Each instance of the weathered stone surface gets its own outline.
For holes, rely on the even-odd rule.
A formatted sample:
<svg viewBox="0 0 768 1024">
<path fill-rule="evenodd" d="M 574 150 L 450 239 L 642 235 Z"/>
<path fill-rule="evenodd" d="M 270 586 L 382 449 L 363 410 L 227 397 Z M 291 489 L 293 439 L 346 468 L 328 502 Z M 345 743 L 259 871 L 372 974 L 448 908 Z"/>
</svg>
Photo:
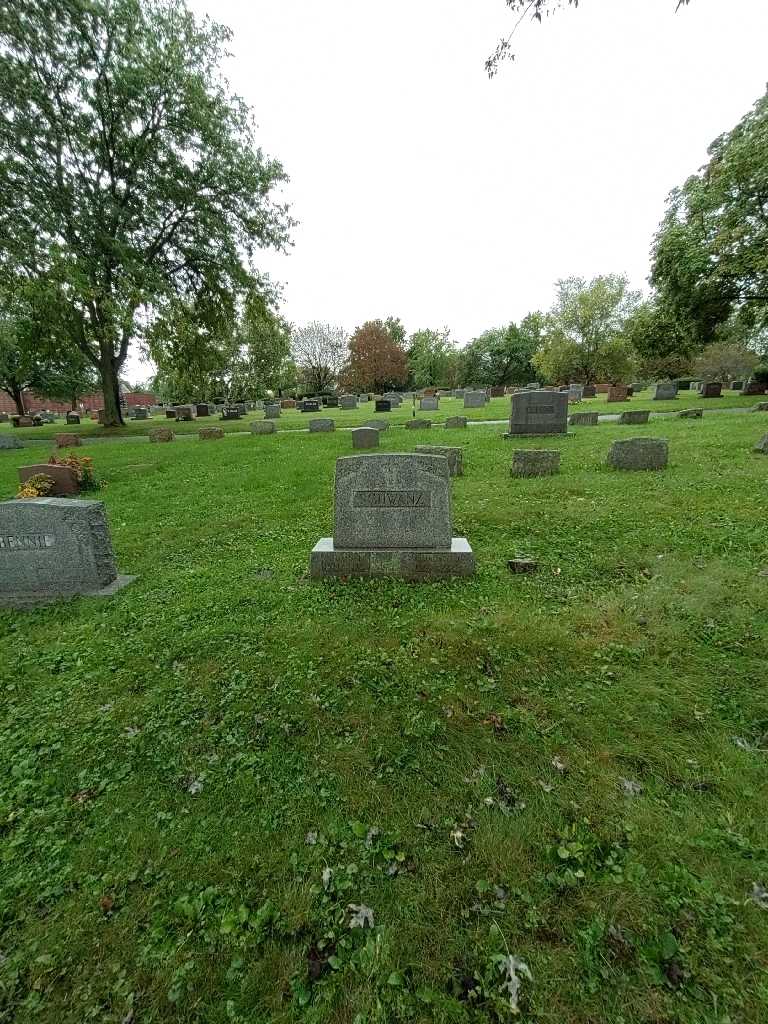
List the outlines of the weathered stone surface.
<svg viewBox="0 0 768 1024">
<path fill-rule="evenodd" d="M 463 398 L 464 400 L 464 408 L 481 408 L 485 406 L 487 397 L 484 391 L 465 391 Z"/>
<path fill-rule="evenodd" d="M 19 607 L 76 595 L 108 595 L 130 582 L 135 577 L 118 577 L 103 502 L 56 498 L 16 500 L 0 503 L 0 607 Z"/>
<path fill-rule="evenodd" d="M 538 564 L 535 560 L 527 558 L 516 558 L 508 561 L 507 565 L 510 572 L 514 574 L 526 574 L 534 572 L 538 569 Z"/>
<path fill-rule="evenodd" d="M 637 410 L 622 413 L 619 417 L 618 423 L 621 425 L 636 425 L 647 424 L 649 421 L 649 411 L 646 410 L 642 411 Z"/>
<path fill-rule="evenodd" d="M 766 389 L 765 385 L 753 379 L 750 379 L 745 382 L 740 392 L 742 396 L 753 396 L 765 394 Z"/>
<path fill-rule="evenodd" d="M 678 395 L 678 386 L 676 382 L 662 382 L 655 385 L 653 400 L 670 400 L 677 399 Z"/>
<path fill-rule="evenodd" d="M 40 474 L 44 474 L 53 480 L 53 489 L 49 492 L 51 497 L 59 497 L 78 494 L 80 489 L 76 471 L 68 466 L 44 464 L 39 464 L 20 467 L 18 471 L 20 483 L 24 483 L 32 477 Z"/>
<path fill-rule="evenodd" d="M 180 406 L 176 407 L 176 422 L 191 422 L 194 418 L 194 408 L 190 405 L 185 406 Z"/>
<path fill-rule="evenodd" d="M 701 398 L 717 398 L 721 397 L 722 391 L 722 384 L 718 382 L 706 382 L 701 385 L 700 394 Z"/>
<path fill-rule="evenodd" d="M 531 390 L 539 390 L 540 388 L 540 383 L 535 381 L 533 382 L 529 382 L 525 387 Z"/>
<path fill-rule="evenodd" d="M 430 429 L 433 421 L 425 419 L 415 418 L 405 422 L 405 429 L 409 430 Z"/>
<path fill-rule="evenodd" d="M 754 450 L 757 453 L 764 454 L 768 455 L 768 434 L 767 434 L 755 445 Z"/>
<path fill-rule="evenodd" d="M 34 427 L 36 424 L 32 417 L 24 416 L 13 416 L 11 420 L 12 426 L 16 428 L 25 427 Z M 37 425 L 42 425 L 38 423 Z"/>
<path fill-rule="evenodd" d="M 175 409 L 165 409 L 165 415 L 167 419 L 171 419 L 176 420 L 176 414 Z"/>
<path fill-rule="evenodd" d="M 225 435 L 222 428 L 214 427 L 206 427 L 199 430 L 198 435 L 200 440 L 209 440 L 222 439 Z"/>
<path fill-rule="evenodd" d="M 69 412 L 66 416 L 66 425 L 79 425 L 81 421 L 80 416 L 74 413 Z"/>
<path fill-rule="evenodd" d="M 0 434 L 0 450 L 20 449 L 24 448 L 22 442 L 15 437 L 5 434 Z"/>
<path fill-rule="evenodd" d="M 151 443 L 165 443 L 173 441 L 175 436 L 172 430 L 168 428 L 155 428 L 149 432 L 149 439 Z"/>
<path fill-rule="evenodd" d="M 324 432 L 333 432 L 335 429 L 335 423 L 333 419 L 327 418 L 317 418 L 309 421 L 309 433 Z"/>
<path fill-rule="evenodd" d="M 511 415 L 509 423 L 509 437 L 529 435 L 545 435 L 566 433 L 568 418 L 568 393 L 537 391 L 521 392 L 511 397 Z"/>
<path fill-rule="evenodd" d="M 421 411 L 435 411 L 439 410 L 439 398 L 436 396 L 428 396 L 421 399 L 419 405 Z"/>
<path fill-rule="evenodd" d="M 463 476 L 463 448 L 453 446 L 431 445 L 417 445 L 415 450 L 418 454 L 444 456 L 448 460 L 449 474 L 452 477 L 456 477 Z"/>
<path fill-rule="evenodd" d="M 351 432 L 352 436 L 352 445 L 353 449 L 369 449 L 379 447 L 380 439 L 380 431 L 371 427 L 354 428 Z"/>
<path fill-rule="evenodd" d="M 276 423 L 272 420 L 258 420 L 260 421 L 255 421 L 250 424 L 250 430 L 253 435 L 259 435 L 274 434 L 276 431 Z"/>
<path fill-rule="evenodd" d="M 311 412 L 319 412 L 321 409 L 321 402 L 317 399 L 303 399 L 298 405 L 298 410 L 304 413 Z"/>
<path fill-rule="evenodd" d="M 668 463 L 668 441 L 664 439 L 646 438 L 634 438 L 614 441 L 608 455 L 608 465 L 616 469 L 625 470 L 658 470 L 666 468 Z"/>
<path fill-rule="evenodd" d="M 501 386 L 493 386 L 490 388 L 489 395 L 490 398 L 497 398 L 505 396 L 505 388 L 502 384 Z"/>
<path fill-rule="evenodd" d="M 284 398 L 286 399 L 281 399 L 279 404 L 282 409 L 296 409 L 296 400 L 289 398 Z"/>
<path fill-rule="evenodd" d="M 358 408 L 358 400 L 356 395 L 341 395 L 339 398 L 339 407 L 343 410 L 354 410 Z"/>
<path fill-rule="evenodd" d="M 629 401 L 629 388 L 625 386 L 612 386 L 608 388 L 607 395 L 607 402 L 610 403 Z"/>
<path fill-rule="evenodd" d="M 678 418 L 699 418 L 699 419 L 703 417 L 703 409 L 697 408 L 699 409 L 690 409 L 682 410 L 677 414 Z"/>
<path fill-rule="evenodd" d="M 451 537 L 450 484 L 447 458 L 440 456 L 394 453 L 350 457 L 337 460 L 336 469 L 334 538 L 322 538 L 313 551 L 310 560 L 310 573 L 313 578 L 336 576 L 384 576 L 421 580 L 470 575 L 474 572 L 474 556 L 465 538 Z"/>
<path fill-rule="evenodd" d="M 597 387 L 594 385 L 585 385 L 583 389 L 582 396 L 583 399 L 591 399 L 596 397 L 597 393 Z"/>
<path fill-rule="evenodd" d="M 768 402 L 760 402 L 751 407 L 750 412 L 768 412 Z"/>
<path fill-rule="evenodd" d="M 339 404 L 338 396 L 330 395 L 323 398 L 323 404 L 325 408 L 338 408 Z"/>
<path fill-rule="evenodd" d="M 195 413 L 198 418 L 204 418 L 209 417 L 212 413 L 212 409 L 209 403 L 199 403 L 195 405 Z"/>
<path fill-rule="evenodd" d="M 570 426 L 597 426 L 599 423 L 599 414 L 596 412 L 580 412 L 571 414 L 568 421 Z"/>
<path fill-rule="evenodd" d="M 221 421 L 239 420 L 243 417 L 243 412 L 239 406 L 232 406 L 228 407 L 223 407 L 220 417 Z"/>
<path fill-rule="evenodd" d="M 390 424 L 386 421 L 374 419 L 374 420 L 367 421 L 364 425 L 365 427 L 370 428 L 376 429 L 380 431 L 389 429 Z"/>
<path fill-rule="evenodd" d="M 264 410 L 265 420 L 273 420 L 281 417 L 281 409 L 280 405 L 274 404 L 266 404 Z"/>
<path fill-rule="evenodd" d="M 392 407 L 390 401 L 382 398 L 375 401 L 375 410 L 377 413 L 382 412 L 390 412 Z"/>
<path fill-rule="evenodd" d="M 383 395 L 382 399 L 390 402 L 391 408 L 399 408 L 402 403 L 402 397 L 399 393 L 388 392 Z"/>
<path fill-rule="evenodd" d="M 515 477 L 537 477 L 553 475 L 560 471 L 561 452 L 554 450 L 540 450 L 526 449 L 514 451 L 511 467 L 511 475 Z"/>
<path fill-rule="evenodd" d="M 82 445 L 82 441 L 79 435 L 71 433 L 64 433 L 55 435 L 55 441 L 57 448 L 78 447 Z"/>
<path fill-rule="evenodd" d="M 461 416 L 454 417 L 448 417 L 445 422 L 445 429 L 462 429 L 467 428 L 468 422 L 468 418 Z"/>
</svg>

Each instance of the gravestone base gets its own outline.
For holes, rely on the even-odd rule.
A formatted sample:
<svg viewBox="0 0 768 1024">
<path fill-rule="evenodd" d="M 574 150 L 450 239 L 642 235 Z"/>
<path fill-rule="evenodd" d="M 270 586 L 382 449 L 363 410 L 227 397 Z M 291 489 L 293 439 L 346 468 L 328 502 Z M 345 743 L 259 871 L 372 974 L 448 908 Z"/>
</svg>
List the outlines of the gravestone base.
<svg viewBox="0 0 768 1024">
<path fill-rule="evenodd" d="M 310 576 L 314 579 L 342 577 L 386 577 L 413 580 L 425 580 L 473 576 L 475 569 L 475 556 L 466 538 L 453 537 L 450 549 L 442 550 L 396 549 L 335 549 L 333 538 L 323 538 L 317 543 L 310 556 Z"/>
<path fill-rule="evenodd" d="M 54 594 L 16 595 L 9 597 L 0 593 L 0 608 L 19 610 L 51 604 L 60 601 L 82 596 L 86 597 L 105 598 L 113 596 L 125 587 L 135 581 L 138 577 L 133 575 L 118 575 L 114 581 L 104 587 L 97 590 L 80 590 L 73 592 L 63 592 Z"/>
</svg>

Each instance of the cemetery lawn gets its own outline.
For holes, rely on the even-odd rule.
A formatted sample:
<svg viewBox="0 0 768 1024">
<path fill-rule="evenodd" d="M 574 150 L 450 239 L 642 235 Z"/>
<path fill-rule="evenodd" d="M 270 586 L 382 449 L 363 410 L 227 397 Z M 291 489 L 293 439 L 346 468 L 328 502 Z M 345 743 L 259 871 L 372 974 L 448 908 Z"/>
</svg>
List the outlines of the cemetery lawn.
<svg viewBox="0 0 768 1024">
<path fill-rule="evenodd" d="M 247 432 L 252 421 L 264 419 L 264 412 L 253 412 L 239 420 L 221 421 L 218 415 L 179 423 L 160 414 L 140 422 L 127 419 L 124 427 L 106 428 L 84 416 L 80 425 L 67 426 L 63 418 L 55 423 L 29 428 L 12 428 L 10 424 L 0 424 L 0 433 L 7 432 L 25 442 L 52 438 L 59 433 L 74 433 L 84 437 L 118 439 L 136 436 L 144 436 L 157 427 L 168 427 L 176 434 L 195 434 L 203 427 L 217 426 L 227 433 Z M 674 412 L 691 408 L 702 408 L 705 412 L 720 409 L 749 409 L 767 396 L 742 396 L 737 392 L 725 392 L 720 399 L 702 399 L 694 392 L 681 392 L 676 400 L 655 401 L 650 390 L 645 390 L 626 402 L 608 404 L 606 394 L 570 406 L 571 411 L 597 411 L 600 415 L 615 414 L 630 410 L 649 410 L 653 413 Z M 373 419 L 385 420 L 393 425 L 402 424 L 413 418 L 414 410 L 412 401 L 407 401 L 389 413 L 376 413 L 373 401 L 360 405 L 357 410 L 324 409 L 317 413 L 304 413 L 286 408 L 275 422 L 278 430 L 307 430 L 309 421 L 314 418 L 332 418 L 339 427 L 358 427 Z M 510 416 L 510 396 L 490 400 L 483 408 L 465 409 L 461 399 L 441 399 L 438 411 L 421 411 L 416 401 L 416 416 L 442 425 L 448 417 L 464 416 L 473 421 L 502 421 Z"/>
<path fill-rule="evenodd" d="M 658 420 L 641 427 L 574 428 L 568 437 L 505 441 L 499 427 L 383 433 L 382 451 L 411 450 L 419 443 L 464 445 L 465 477 L 453 481 L 455 533 L 469 538 L 479 560 L 476 578 L 429 585 L 382 581 L 311 583 L 306 577 L 310 549 L 332 530 L 333 460 L 352 451 L 349 433 L 227 437 L 218 442 L 94 444 L 79 451 L 96 459 L 120 570 L 140 578 L 110 600 L 82 599 L 24 613 L 0 612 L 0 1023 L 234 1024 L 510 1021 L 517 979 L 521 1020 L 553 1024 L 756 1024 L 768 1020 L 768 672 L 768 458 L 751 451 L 768 426 L 768 415 L 705 415 L 704 420 Z M 665 473 L 616 473 L 603 466 L 613 438 L 667 436 L 672 457 Z M 513 447 L 559 448 L 563 471 L 552 479 L 514 480 L 508 475 Z M 0 496 L 13 496 L 18 468 L 34 450 L 0 452 Z M 512 576 L 505 562 L 518 554 L 539 559 L 536 575 Z"/>
</svg>

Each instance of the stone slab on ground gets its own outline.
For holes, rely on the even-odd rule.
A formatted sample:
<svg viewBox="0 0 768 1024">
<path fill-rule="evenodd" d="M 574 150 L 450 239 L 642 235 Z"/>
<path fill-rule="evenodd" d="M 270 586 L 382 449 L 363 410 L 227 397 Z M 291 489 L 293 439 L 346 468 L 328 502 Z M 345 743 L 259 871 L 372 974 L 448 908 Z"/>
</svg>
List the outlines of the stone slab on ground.
<svg viewBox="0 0 768 1024">
<path fill-rule="evenodd" d="M 618 440 L 613 443 L 609 452 L 607 462 L 610 467 L 621 470 L 658 470 L 665 469 L 668 464 L 668 441 L 664 439 L 644 438 L 633 438 L 625 440 Z"/>
<path fill-rule="evenodd" d="M 571 414 L 568 421 L 569 425 L 574 426 L 595 426 L 599 425 L 599 414 L 596 412 L 581 412 Z"/>
<path fill-rule="evenodd" d="M 541 477 L 558 474 L 560 467 L 561 453 L 556 450 L 523 449 L 514 451 L 511 467 L 511 475 L 520 478 Z"/>
<path fill-rule="evenodd" d="M 621 413 L 618 420 L 619 425 L 642 425 L 649 423 L 649 411 L 643 410 L 635 410 Z"/>
<path fill-rule="evenodd" d="M 253 435 L 263 435 L 276 433 L 276 423 L 272 420 L 263 420 L 261 421 L 255 421 L 250 424 L 250 430 Z"/>
<path fill-rule="evenodd" d="M 415 449 L 416 453 L 421 454 L 442 456 L 448 459 L 449 475 L 453 477 L 463 476 L 463 453 L 464 449 L 460 447 L 436 445 L 417 445 Z"/>
</svg>

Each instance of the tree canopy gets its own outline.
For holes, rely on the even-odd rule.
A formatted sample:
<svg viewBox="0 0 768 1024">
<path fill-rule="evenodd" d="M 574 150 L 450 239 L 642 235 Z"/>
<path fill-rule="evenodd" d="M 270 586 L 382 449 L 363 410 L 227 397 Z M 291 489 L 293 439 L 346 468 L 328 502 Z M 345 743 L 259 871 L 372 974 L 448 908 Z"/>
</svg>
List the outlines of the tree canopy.
<svg viewBox="0 0 768 1024">
<path fill-rule="evenodd" d="M 354 331 L 349 341 L 349 358 L 343 374 L 344 386 L 361 390 L 385 390 L 404 385 L 408 378 L 406 354 L 402 346 L 406 331 L 399 320 L 391 317 L 385 321 L 377 320 L 368 321 Z"/>
<path fill-rule="evenodd" d="M 347 333 L 342 327 L 315 321 L 303 326 L 294 327 L 291 333 L 291 354 L 298 369 L 301 385 L 305 391 L 312 394 L 320 394 L 334 388 L 347 357 Z"/>
<path fill-rule="evenodd" d="M 121 423 L 117 378 L 131 346 L 182 297 L 192 304 L 217 304 L 231 314 L 237 297 L 252 287 L 256 248 L 284 246 L 292 223 L 285 208 L 272 200 L 273 189 L 286 178 L 281 166 L 254 146 L 252 115 L 243 101 L 232 95 L 219 70 L 229 36 L 228 29 L 207 20 L 199 25 L 181 0 L 28 0 L 23 4 L 0 4 L 0 275 L 19 275 L 45 289 L 68 344 L 76 347 L 100 373 L 107 424 Z"/>
<path fill-rule="evenodd" d="M 531 380 L 534 373 L 532 359 L 541 343 L 544 320 L 540 313 L 532 313 L 525 317 L 519 326 L 512 322 L 506 326 L 487 330 L 469 344 L 462 352 L 461 380 L 463 384 L 490 385 L 522 385 Z"/>
</svg>

